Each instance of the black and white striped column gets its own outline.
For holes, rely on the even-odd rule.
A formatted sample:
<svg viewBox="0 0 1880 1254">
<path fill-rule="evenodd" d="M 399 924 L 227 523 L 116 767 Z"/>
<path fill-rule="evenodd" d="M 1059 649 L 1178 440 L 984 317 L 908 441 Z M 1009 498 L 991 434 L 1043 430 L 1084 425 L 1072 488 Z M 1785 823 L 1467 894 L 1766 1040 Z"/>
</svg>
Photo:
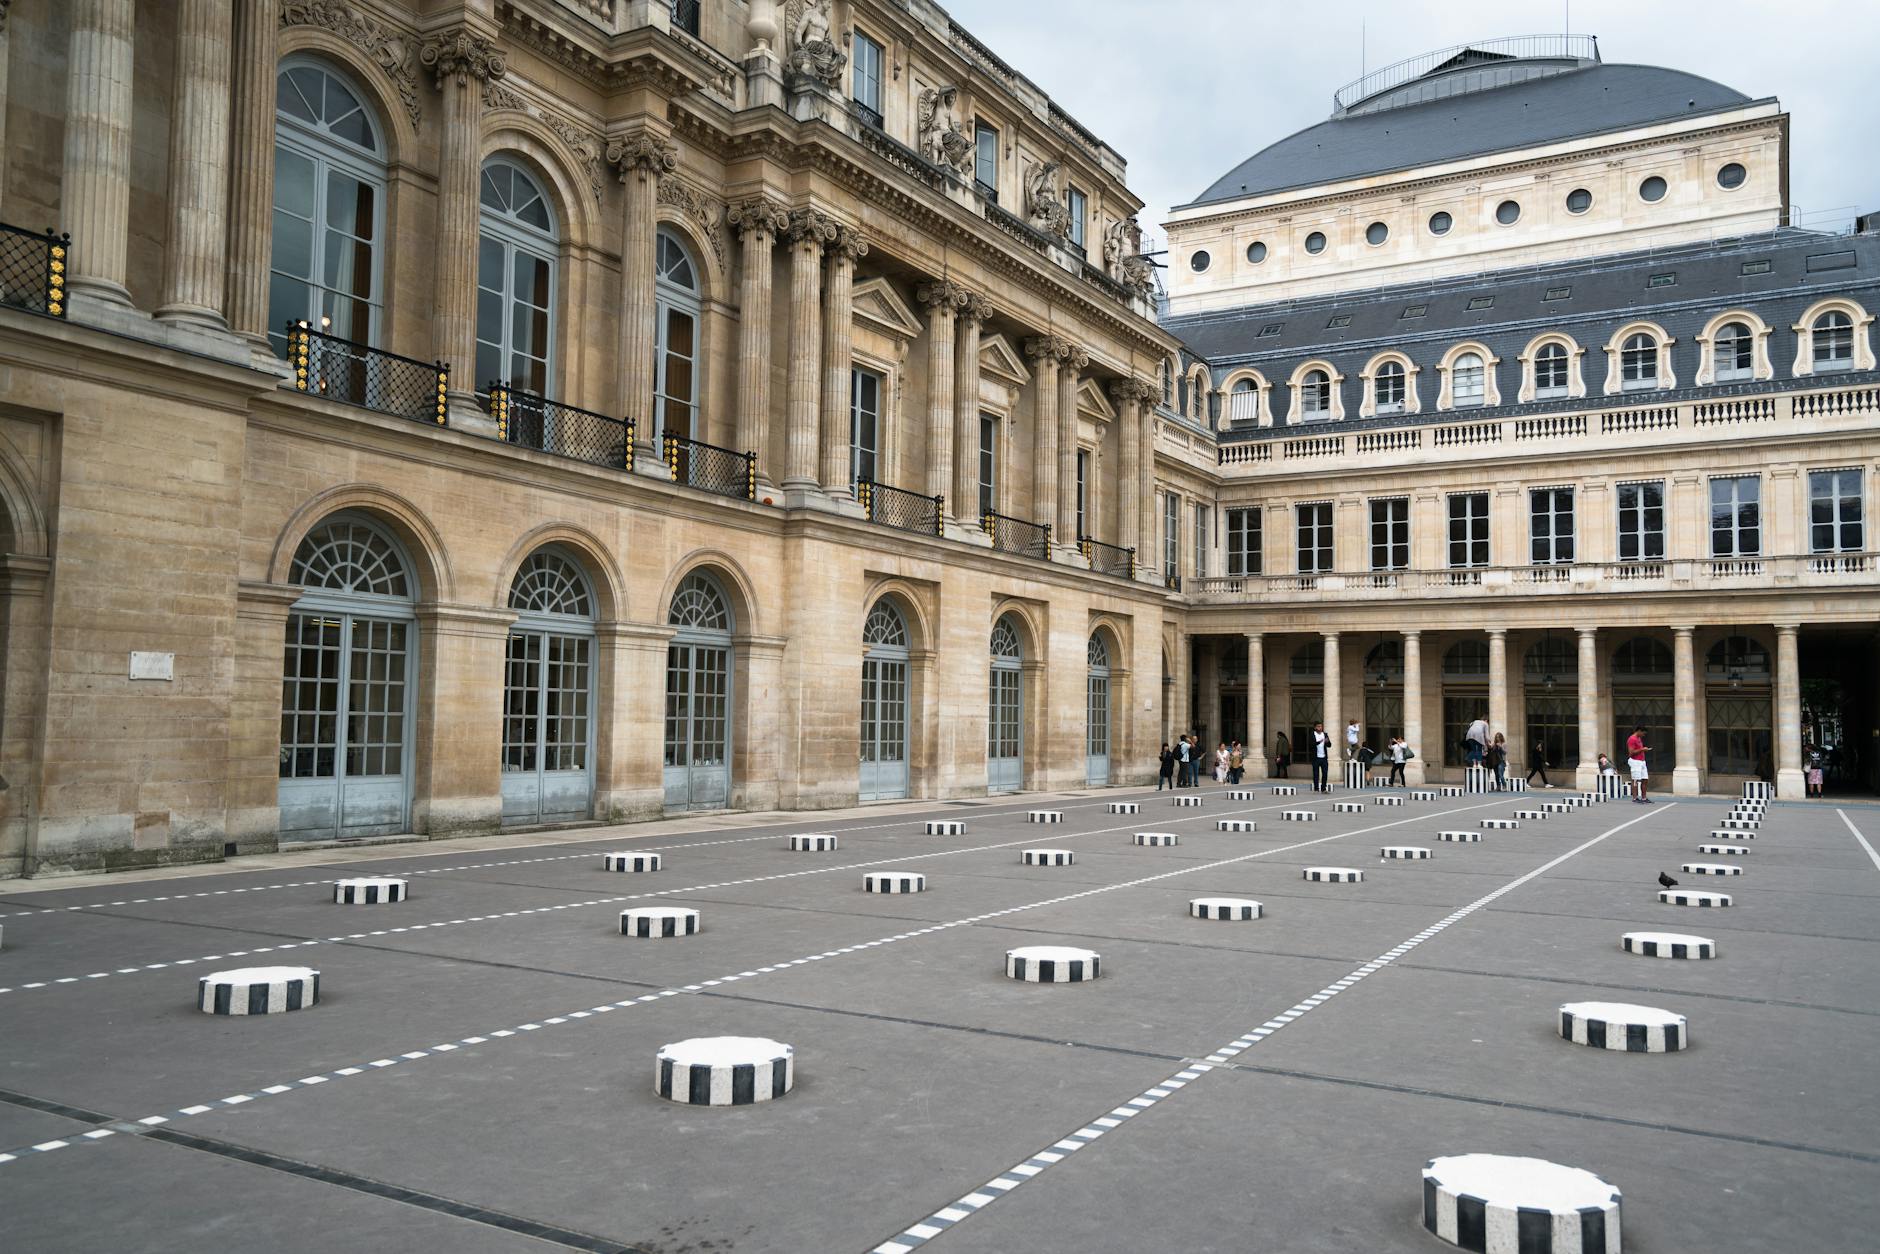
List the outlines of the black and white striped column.
<svg viewBox="0 0 1880 1254">
<path fill-rule="evenodd" d="M 1250 819 L 1219 819 L 1216 825 L 1217 831 L 1246 833 L 1257 831 L 1257 821 Z"/>
<path fill-rule="evenodd" d="M 1344 787 L 1350 790 L 1361 790 L 1364 786 L 1366 773 L 1363 764 L 1356 760 L 1349 760 L 1344 763 Z"/>
<path fill-rule="evenodd" d="M 1708 876 L 1742 876 L 1745 872 L 1743 866 L 1736 864 L 1712 863 L 1682 863 L 1681 868 L 1685 874 Z"/>
<path fill-rule="evenodd" d="M 1257 791 L 1250 789 L 1230 789 L 1226 794 L 1226 798 L 1231 801 L 1249 801 L 1257 799 Z"/>
<path fill-rule="evenodd" d="M 1108 814 L 1135 814 L 1140 812 L 1140 803 L 1131 801 L 1113 801 L 1108 803 Z"/>
<path fill-rule="evenodd" d="M 1543 821 L 1550 817 L 1549 813 L 1544 809 L 1517 809 L 1513 812 L 1516 819 Z"/>
<path fill-rule="evenodd" d="M 1438 793 L 1435 789 L 1414 789 L 1409 791 L 1409 799 L 1416 801 L 1432 801 L 1438 799 Z"/>
<path fill-rule="evenodd" d="M 1437 840 L 1447 842 L 1466 842 L 1473 843 L 1482 841 L 1481 833 L 1475 831 L 1461 830 L 1442 830 L 1437 833 Z"/>
<path fill-rule="evenodd" d="M 1387 859 L 1412 860 L 1430 859 L 1433 855 L 1431 850 L 1426 847 L 1410 846 L 1385 846 L 1380 849 L 1380 857 Z"/>
<path fill-rule="evenodd" d="M 1190 900 L 1188 913 L 1194 918 L 1228 921 L 1247 921 L 1262 918 L 1263 904 L 1251 899 L 1220 897 L 1205 897 Z"/>
<path fill-rule="evenodd" d="M 603 854 L 603 870 L 611 872 L 639 873 L 656 872 L 661 869 L 661 855 L 654 853 L 640 853 L 614 852 Z"/>
<path fill-rule="evenodd" d="M 1134 832 L 1134 843 L 1139 846 L 1156 847 L 1174 846 L 1179 844 L 1179 838 L 1176 833 L 1160 832 L 1145 832 Z"/>
<path fill-rule="evenodd" d="M 1640 956 L 1688 960 L 1711 959 L 1717 957 L 1717 942 L 1712 938 L 1665 932 L 1642 931 L 1625 933 L 1622 937 L 1622 950 Z"/>
<path fill-rule="evenodd" d="M 1682 906 L 1704 908 L 1717 908 L 1728 907 L 1732 905 L 1731 895 L 1724 893 L 1693 890 L 1681 888 L 1659 890 L 1658 898 L 1661 903 Z"/>
<path fill-rule="evenodd" d="M 1345 883 L 1363 882 L 1364 874 L 1362 870 L 1350 868 L 1332 867 L 1308 867 L 1303 869 L 1303 878 L 1310 882 Z"/>
<path fill-rule="evenodd" d="M 1620 1191 L 1591 1172 L 1531 1158 L 1484 1154 L 1471 1154 L 1431 1159 L 1422 1172 L 1423 1226 L 1438 1238 L 1466 1250 L 1492 1254 L 1621 1254 Z"/>
<path fill-rule="evenodd" d="M 621 912 L 619 927 L 622 935 L 641 939 L 664 938 L 693 935 L 700 931 L 700 912 L 694 908 L 664 906 L 632 908 Z"/>
<path fill-rule="evenodd" d="M 1061 946 L 1029 946 L 1008 950 L 1006 956 L 1006 973 L 1009 978 L 1027 982 L 1050 983 L 1082 982 L 1098 978 L 1100 971 L 1100 955 L 1094 950 Z"/>
<path fill-rule="evenodd" d="M 1775 788 L 1773 784 L 1762 781 L 1748 781 L 1742 785 L 1742 798 L 1747 801 L 1766 801 L 1775 799 Z"/>
<path fill-rule="evenodd" d="M 409 897 L 409 885 L 407 879 L 387 877 L 364 877 L 334 881 L 334 899 L 335 904 L 354 905 L 368 905 L 401 902 Z"/>
<path fill-rule="evenodd" d="M 1463 791 L 1469 794 L 1484 794 L 1489 791 L 1490 776 L 1486 767 L 1473 765 L 1465 767 L 1465 777 Z"/>
<path fill-rule="evenodd" d="M 1631 781 L 1615 775 L 1600 774 L 1596 777 L 1595 798 L 1600 801 L 1608 801 L 1630 796 L 1632 791 Z"/>
<path fill-rule="evenodd" d="M 964 835 L 966 830 L 966 823 L 962 820 L 928 820 L 925 824 L 925 835 Z"/>
<path fill-rule="evenodd" d="M 1352 801 L 1338 801 L 1334 803 L 1334 813 L 1362 813 L 1366 810 L 1365 803 Z"/>
<path fill-rule="evenodd" d="M 1374 797 L 1374 803 L 1381 806 L 1402 806 L 1406 803 L 1404 796 L 1393 794 L 1386 794 Z"/>
<path fill-rule="evenodd" d="M 1733 840 L 1744 841 L 1755 840 L 1758 835 L 1754 832 L 1726 829 L 1714 829 L 1709 833 L 1711 840 Z"/>
<path fill-rule="evenodd" d="M 663 1046 L 656 1055 L 656 1094 L 671 1101 L 702 1106 L 736 1106 L 772 1100 L 789 1092 L 794 1082 L 794 1047 L 766 1038 L 732 1037 L 692 1038 Z"/>
<path fill-rule="evenodd" d="M 1056 810 L 1033 810 L 1027 812 L 1027 823 L 1062 823 L 1064 819 L 1064 812 Z"/>
<path fill-rule="evenodd" d="M 1317 815 L 1315 811 L 1307 809 L 1286 809 L 1281 811 L 1281 820 L 1289 822 L 1307 822 L 1316 821 Z"/>
<path fill-rule="evenodd" d="M 286 1013 L 314 1006 L 319 1000 L 320 972 L 312 968 L 293 966 L 276 966 L 233 969 L 200 977 L 198 983 L 198 1005 L 202 1012 L 226 1016 L 241 1016 Z"/>
<path fill-rule="evenodd" d="M 789 836 L 789 850 L 797 852 L 826 852 L 835 851 L 838 847 L 838 839 L 836 835 L 819 833 L 798 833 Z"/>
<path fill-rule="evenodd" d="M 1505 830 L 1518 829 L 1520 825 L 1520 820 L 1512 818 L 1486 818 L 1479 820 L 1479 826 L 1485 830 Z"/>
<path fill-rule="evenodd" d="M 1459 785 L 1439 785 L 1439 791 L 1442 798 L 1457 798 L 1465 795 L 1464 787 Z"/>
<path fill-rule="evenodd" d="M 1292 785 L 1276 785 L 1271 790 L 1273 795 L 1277 797 L 1284 796 L 1296 796 L 1299 791 L 1298 786 Z"/>
<path fill-rule="evenodd" d="M 1733 844 L 1700 844 L 1696 847 L 1698 852 L 1708 855 L 1742 857 L 1750 854 L 1755 851 L 1747 845 Z"/>
<path fill-rule="evenodd" d="M 1029 866 L 1067 866 L 1074 864 L 1075 856 L 1073 851 L 1065 849 L 1038 849 L 1025 849 L 1021 853 L 1022 864 Z"/>
<path fill-rule="evenodd" d="M 1580 1045 L 1621 1052 L 1664 1053 L 1680 1051 L 1689 1044 L 1688 1025 L 1685 1016 L 1658 1008 L 1626 1003 L 1578 1002 L 1565 1004 L 1559 1008 L 1557 1028 L 1561 1038 Z"/>
<path fill-rule="evenodd" d="M 904 872 L 869 872 L 864 875 L 863 887 L 866 892 L 881 894 L 904 894 L 926 891 L 926 876 L 920 873 Z"/>
<path fill-rule="evenodd" d="M 1204 799 L 1200 796 L 1192 794 L 1184 794 L 1173 797 L 1173 804 L 1178 807 L 1201 807 Z"/>
</svg>

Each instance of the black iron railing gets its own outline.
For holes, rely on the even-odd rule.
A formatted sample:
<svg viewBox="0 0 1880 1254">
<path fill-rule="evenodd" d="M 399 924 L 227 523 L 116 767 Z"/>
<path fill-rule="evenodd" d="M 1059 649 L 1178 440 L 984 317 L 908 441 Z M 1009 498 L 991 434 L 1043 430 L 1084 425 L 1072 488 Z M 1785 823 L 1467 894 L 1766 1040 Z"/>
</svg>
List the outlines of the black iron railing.
<svg viewBox="0 0 1880 1254">
<path fill-rule="evenodd" d="M 663 453 L 671 481 L 720 495 L 749 500 L 756 498 L 756 476 L 755 453 L 743 453 L 666 433 L 663 438 Z"/>
<path fill-rule="evenodd" d="M 1050 559 L 1051 525 L 1040 524 L 988 511 L 981 516 L 982 530 L 990 536 L 995 550 L 1046 560 Z"/>
<path fill-rule="evenodd" d="M 55 317 L 64 317 L 66 310 L 66 267 L 70 244 L 69 235 L 51 232 L 35 233 L 0 223 L 0 304 Z"/>
<path fill-rule="evenodd" d="M 634 464 L 635 421 L 620 419 L 557 402 L 535 394 L 520 391 L 503 382 L 490 383 L 485 407 L 498 424 L 498 438 L 519 446 L 596 465 L 631 470 Z"/>
<path fill-rule="evenodd" d="M 680 30 L 696 38 L 700 36 L 700 0 L 670 0 L 670 24 L 672 28 Z"/>
<path fill-rule="evenodd" d="M 1080 551 L 1094 572 L 1134 579 L 1135 575 L 1135 549 L 1121 547 L 1101 542 L 1087 536 L 1080 536 L 1078 542 Z"/>
<path fill-rule="evenodd" d="M 427 363 L 316 331 L 305 320 L 287 324 L 288 359 L 293 369 L 296 388 L 302 392 L 380 412 L 442 426 L 446 423 L 449 368 L 445 363 Z"/>
<path fill-rule="evenodd" d="M 944 496 L 938 495 L 928 496 L 868 480 L 858 480 L 855 485 L 858 499 L 869 521 L 888 527 L 915 533 L 939 536 L 943 534 Z"/>
</svg>

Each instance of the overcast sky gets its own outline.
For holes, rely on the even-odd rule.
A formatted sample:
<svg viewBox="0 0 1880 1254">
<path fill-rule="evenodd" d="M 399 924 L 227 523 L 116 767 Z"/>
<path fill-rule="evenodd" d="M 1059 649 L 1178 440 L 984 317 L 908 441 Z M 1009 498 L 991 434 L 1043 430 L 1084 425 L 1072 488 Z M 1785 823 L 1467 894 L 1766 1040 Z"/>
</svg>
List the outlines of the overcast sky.
<svg viewBox="0 0 1880 1254">
<path fill-rule="evenodd" d="M 1567 11 L 1559 0 L 1445 0 L 1441 4 L 1392 0 L 942 0 L 952 16 L 1126 158 L 1131 189 L 1146 202 L 1141 224 L 1158 242 L 1168 207 L 1189 200 L 1257 149 L 1330 115 L 1332 91 L 1370 69 L 1470 39 L 1560 31 Z M 1833 227 L 1880 207 L 1880 84 L 1880 7 L 1866 0 L 1572 0 L 1571 30 L 1598 35 L 1604 61 L 1655 63 L 1711 78 L 1753 97 L 1776 96 L 1791 115 L 1791 197 L 1803 225 Z"/>
</svg>

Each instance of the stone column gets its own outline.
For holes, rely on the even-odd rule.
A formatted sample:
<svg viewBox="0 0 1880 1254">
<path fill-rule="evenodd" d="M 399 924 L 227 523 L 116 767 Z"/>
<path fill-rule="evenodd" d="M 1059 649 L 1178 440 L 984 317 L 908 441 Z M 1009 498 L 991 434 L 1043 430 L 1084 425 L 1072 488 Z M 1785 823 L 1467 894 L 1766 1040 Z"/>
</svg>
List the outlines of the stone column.
<svg viewBox="0 0 1880 1254">
<path fill-rule="evenodd" d="M 176 49 L 169 157 L 169 218 L 162 302 L 156 317 L 225 330 L 226 240 L 225 211 L 230 143 L 231 8 L 224 0 L 179 0 L 176 12 Z"/>
<path fill-rule="evenodd" d="M 1507 721 L 1509 714 L 1509 692 L 1507 668 L 1507 634 L 1505 629 L 1489 629 L 1488 634 L 1489 662 L 1488 722 L 1490 743 L 1497 732 L 1507 736 Z"/>
<path fill-rule="evenodd" d="M 827 250 L 828 262 L 822 313 L 823 331 L 822 367 L 823 371 L 821 476 L 824 490 L 833 500 L 851 495 L 850 410 L 853 344 L 852 286 L 855 262 L 868 253 L 868 244 L 851 228 L 844 227 Z M 881 445 L 880 433 L 885 425 L 885 396 L 878 399 L 877 450 Z"/>
<path fill-rule="evenodd" d="M 1247 647 L 1247 733 L 1243 747 L 1246 778 L 1250 780 L 1266 779 L 1269 775 L 1266 724 L 1266 687 L 1263 633 L 1248 633 L 1246 637 Z"/>
<path fill-rule="evenodd" d="M 1033 445 L 1033 503 L 1030 520 L 1053 525 L 1057 518 L 1059 403 L 1058 374 L 1063 345 L 1055 337 L 1043 336 L 1026 341 L 1025 353 L 1033 362 L 1034 380 Z"/>
<path fill-rule="evenodd" d="M 68 259 L 68 292 L 72 305 L 94 300 L 126 308 L 132 304 L 126 284 L 130 187 L 134 13 L 133 0 L 71 0 L 61 195 L 62 226 L 74 240 Z"/>
<path fill-rule="evenodd" d="M 1088 363 L 1088 354 L 1066 343 L 1062 350 L 1058 381 L 1057 420 L 1057 509 L 1054 527 L 1054 538 L 1060 547 L 1075 552 L 1079 539 L 1077 520 L 1076 471 L 1078 444 L 1078 392 L 1082 370 Z M 1212 732 L 1218 741 L 1218 721 Z"/>
<path fill-rule="evenodd" d="M 661 175 L 677 168 L 677 150 L 661 136 L 645 129 L 610 141 L 605 155 L 607 162 L 617 168 L 623 191 L 622 293 L 621 299 L 618 415 L 637 421 L 636 442 L 644 448 L 652 443 L 656 340 L 655 257 L 658 181 Z M 657 457 L 650 464 L 661 465 Z"/>
<path fill-rule="evenodd" d="M 1777 796 L 1785 798 L 1801 798 L 1807 793 L 1801 754 L 1801 702 L 1797 624 L 1777 624 L 1777 649 L 1775 663 L 1775 751 Z"/>
<path fill-rule="evenodd" d="M 1601 738 L 1599 713 L 1600 693 L 1598 658 L 1598 627 L 1582 627 L 1578 629 L 1578 656 L 1577 689 L 1580 756 L 1575 782 L 1579 789 L 1589 791 L 1595 789 L 1598 772 L 1597 760 Z"/>
<path fill-rule="evenodd" d="M 6 121 L 4 103 L 8 98 L 8 69 L 10 46 L 6 23 L 7 9 L 12 0 L 0 0 L 0 153 L 6 152 Z M 4 204 L 3 197 L 4 187 L 0 185 L 0 209 Z"/>
<path fill-rule="evenodd" d="M 1677 625 L 1674 629 L 1674 738 L 1676 762 L 1672 774 L 1672 793 L 1680 795 L 1698 795 L 1700 788 L 1695 665 L 1693 639 L 1694 627 Z"/>
<path fill-rule="evenodd" d="M 1109 392 L 1117 414 L 1114 435 L 1119 456 L 1116 520 L 1114 542 L 1121 547 L 1137 546 L 1140 541 L 1139 503 L 1137 497 L 1141 448 L 1137 439 L 1138 427 L 1136 416 L 1138 381 L 1131 379 L 1111 382 Z M 1138 550 L 1137 561 L 1141 563 L 1144 555 Z"/>
<path fill-rule="evenodd" d="M 1404 739 L 1417 756 L 1405 764 L 1405 783 L 1410 786 L 1419 786 L 1428 781 L 1426 771 L 1431 760 L 1429 755 L 1440 752 L 1440 746 L 1429 746 L 1424 743 L 1424 701 L 1420 630 L 1402 632 L 1404 673 L 1403 686 L 1404 714 Z"/>
<path fill-rule="evenodd" d="M 802 505 L 805 494 L 816 491 L 818 471 L 817 449 L 822 380 L 820 295 L 823 250 L 838 237 L 838 224 L 815 209 L 795 211 L 789 226 L 791 266 L 790 349 L 786 419 L 786 455 L 783 482 L 787 504 Z"/>
<path fill-rule="evenodd" d="M 925 453 L 926 459 L 922 491 L 929 495 L 945 495 L 953 479 L 953 427 L 955 415 L 955 321 L 963 292 L 951 282 L 929 282 L 917 287 L 917 299 L 927 310 L 927 364 L 928 398 Z"/>
<path fill-rule="evenodd" d="M 1132 539 L 1137 549 L 1138 574 L 1159 583 L 1160 558 L 1156 551 L 1155 464 L 1155 435 L 1153 398 L 1157 393 L 1154 385 L 1138 379 L 1135 429 L 1125 435 L 1137 445 L 1137 482 L 1135 496 L 1135 508 L 1138 530 Z"/>
<path fill-rule="evenodd" d="M 1345 745 L 1341 693 L 1342 683 L 1338 632 L 1325 632 L 1323 636 L 1323 666 L 1321 716 L 1325 730 L 1330 739 L 1328 751 L 1328 767 L 1341 773 L 1331 777 L 1327 782 L 1334 784 L 1342 783 L 1342 765 Z M 1309 741 L 1304 747 L 1309 770 L 1313 746 Z"/>
<path fill-rule="evenodd" d="M 960 302 L 955 317 L 955 365 L 953 387 L 953 472 L 948 513 L 964 526 L 977 527 L 980 406 L 980 332 L 991 311 L 983 297 L 968 293 Z"/>
<path fill-rule="evenodd" d="M 231 119 L 227 321 L 232 330 L 253 342 L 255 353 L 272 355 L 267 342 L 271 253 L 278 16 L 273 0 L 236 0 L 234 11 L 233 77 Z"/>
<path fill-rule="evenodd" d="M 741 280 L 738 361 L 739 382 L 734 441 L 736 450 L 758 452 L 760 476 L 768 476 L 764 461 L 770 450 L 770 366 L 772 287 L 773 280 L 772 249 L 778 234 L 788 226 L 788 213 L 782 205 L 759 196 L 732 206 L 727 212 L 727 222 L 741 237 Z"/>
</svg>

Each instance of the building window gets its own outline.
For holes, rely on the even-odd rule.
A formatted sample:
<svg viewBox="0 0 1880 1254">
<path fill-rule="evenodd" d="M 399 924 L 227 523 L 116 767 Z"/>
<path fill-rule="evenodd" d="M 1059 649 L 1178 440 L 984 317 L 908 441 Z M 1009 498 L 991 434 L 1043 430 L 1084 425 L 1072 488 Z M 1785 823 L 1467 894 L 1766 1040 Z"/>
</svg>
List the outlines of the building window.
<svg viewBox="0 0 1880 1254">
<path fill-rule="evenodd" d="M 1624 562 L 1661 560 L 1665 553 L 1664 486 L 1663 481 L 1621 483 L 1617 489 L 1618 529 L 1618 559 Z"/>
<path fill-rule="evenodd" d="M 1075 456 L 1075 515 L 1077 535 L 1079 539 L 1090 535 L 1088 520 L 1089 486 L 1088 476 L 1089 456 L 1088 450 L 1078 449 Z"/>
<path fill-rule="evenodd" d="M 1509 199 L 1501 202 L 1496 208 L 1495 215 L 1497 222 L 1505 226 L 1515 224 L 1521 216 L 1521 206 L 1517 201 Z"/>
<path fill-rule="evenodd" d="M 289 61 L 278 74 L 268 335 L 278 354 L 286 352 L 285 325 L 305 319 L 315 330 L 369 344 L 376 343 L 382 298 L 381 275 L 385 166 L 378 125 L 358 95 L 340 76 L 315 62 Z"/>
<path fill-rule="evenodd" d="M 1664 178 L 1655 175 L 1649 177 L 1642 181 L 1639 187 L 1639 194 L 1641 199 L 1649 203 L 1654 203 L 1661 200 L 1666 194 L 1668 186 Z"/>
<path fill-rule="evenodd" d="M 975 180 L 978 190 L 995 204 L 998 200 L 998 176 L 999 134 L 997 130 L 983 122 L 975 122 Z"/>
<path fill-rule="evenodd" d="M 1350 327 L 1352 319 L 1350 314 L 1333 314 L 1326 323 L 1326 329 L 1340 329 Z"/>
<path fill-rule="evenodd" d="M 1197 273 L 1205 272 L 1211 263 L 1211 255 L 1205 250 L 1198 250 L 1191 255 L 1190 260 L 1191 269 Z"/>
<path fill-rule="evenodd" d="M 1658 385 L 1659 372 L 1658 367 L 1659 345 L 1651 335 L 1642 332 L 1631 335 L 1624 341 L 1621 351 L 1621 386 L 1624 391 L 1654 388 Z"/>
<path fill-rule="evenodd" d="M 1720 168 L 1717 175 L 1718 186 L 1726 190 L 1733 190 L 1740 187 L 1746 182 L 1747 174 L 1745 166 L 1737 162 L 1729 162 Z"/>
<path fill-rule="evenodd" d="M 1067 187 L 1066 202 L 1068 214 L 1068 237 L 1071 244 L 1081 252 L 1086 248 L 1086 220 L 1088 215 L 1087 200 L 1085 193 L 1073 186 Z"/>
<path fill-rule="evenodd" d="M 875 482 L 882 376 L 871 371 L 857 368 L 851 370 L 851 481 Z"/>
<path fill-rule="evenodd" d="M 1470 568 L 1487 566 L 1489 562 L 1489 538 L 1488 525 L 1489 497 L 1487 493 L 1452 494 L 1448 499 L 1449 523 L 1449 567 L 1454 568 Z"/>
<path fill-rule="evenodd" d="M 1862 476 L 1859 468 L 1809 472 L 1811 553 L 1862 552 L 1864 544 Z"/>
<path fill-rule="evenodd" d="M 1711 556 L 1716 559 L 1760 556 L 1760 477 L 1751 475 L 1710 479 Z"/>
<path fill-rule="evenodd" d="M 1382 245 L 1387 241 L 1389 234 L 1389 229 L 1386 223 L 1379 221 L 1369 225 L 1366 230 L 1366 239 L 1369 244 L 1375 246 Z"/>
<path fill-rule="evenodd" d="M 1317 255 L 1323 252 L 1327 246 L 1327 239 L 1324 233 L 1319 231 L 1313 231 L 1306 238 L 1304 242 L 1305 249 L 1308 254 Z"/>
<path fill-rule="evenodd" d="M 1247 260 L 1253 264 L 1259 264 L 1265 261 L 1268 254 L 1268 249 L 1266 243 L 1260 241 L 1256 241 L 1249 245 L 1246 251 Z"/>
<path fill-rule="evenodd" d="M 1230 425 L 1248 425 L 1256 423 L 1259 418 L 1259 394 L 1254 381 L 1248 378 L 1241 378 L 1235 382 L 1229 394 L 1228 407 L 1228 418 Z"/>
<path fill-rule="evenodd" d="M 1840 311 L 1829 311 L 1818 317 L 1812 327 L 1812 359 L 1816 372 L 1847 370 L 1853 367 L 1853 325 L 1849 315 Z"/>
<path fill-rule="evenodd" d="M 1574 559 L 1575 533 L 1574 506 L 1574 489 L 1567 487 L 1530 490 L 1530 533 L 1531 561 L 1538 565 L 1571 563 Z"/>
<path fill-rule="evenodd" d="M 1542 346 L 1535 358 L 1535 395 L 1537 399 L 1557 398 L 1566 396 L 1569 388 L 1569 355 L 1564 345 L 1557 343 L 1549 343 Z"/>
<path fill-rule="evenodd" d="M 1570 192 L 1566 198 L 1565 205 L 1568 212 L 1576 215 L 1585 213 L 1592 205 L 1592 195 L 1589 189 L 1579 188 Z"/>
<path fill-rule="evenodd" d="M 1324 573 L 1333 570 L 1334 549 L 1333 544 L 1333 506 L 1329 501 L 1296 506 L 1297 530 L 1297 568 L 1300 574 Z"/>
<path fill-rule="evenodd" d="M 1180 496 L 1173 492 L 1165 492 L 1163 496 L 1164 511 L 1163 526 L 1164 564 L 1165 584 L 1170 587 L 1177 586 L 1179 577 L 1179 554 Z"/>
<path fill-rule="evenodd" d="M 1371 568 L 1374 572 L 1401 571 L 1409 567 L 1409 502 L 1406 497 L 1375 499 L 1370 502 L 1371 542 Z"/>
<path fill-rule="evenodd" d="M 1226 574 L 1232 576 L 1261 574 L 1263 567 L 1263 537 L 1262 510 L 1256 507 L 1226 510 Z"/>
<path fill-rule="evenodd" d="M 1483 406 L 1486 398 L 1485 383 L 1486 376 L 1484 360 L 1478 353 L 1466 352 L 1456 358 L 1451 370 L 1451 395 L 1453 407 L 1464 408 Z"/>
<path fill-rule="evenodd" d="M 1713 342 L 1715 380 L 1720 382 L 1751 379 L 1754 373 L 1754 337 L 1747 324 L 1738 321 L 1725 324 L 1717 333 Z"/>
<path fill-rule="evenodd" d="M 1406 391 L 1406 377 L 1404 367 L 1400 362 L 1388 361 L 1381 365 L 1373 380 L 1375 412 L 1379 414 L 1397 414 L 1404 412 Z"/>
<path fill-rule="evenodd" d="M 1300 409 L 1303 418 L 1308 421 L 1329 419 L 1331 415 L 1331 384 L 1329 376 L 1325 371 L 1316 369 L 1307 373 L 1300 385 Z"/>
<path fill-rule="evenodd" d="M 1452 215 L 1444 211 L 1439 211 L 1431 215 L 1428 221 L 1428 228 L 1431 234 L 1439 236 L 1447 234 L 1453 226 L 1453 220 Z"/>
<path fill-rule="evenodd" d="M 978 483 L 979 510 L 982 515 L 996 511 L 997 442 L 999 431 L 999 419 L 995 416 L 982 413 L 979 426 Z"/>
<path fill-rule="evenodd" d="M 493 382 L 502 381 L 524 391 L 545 396 L 550 389 L 557 251 L 555 223 L 541 188 L 529 174 L 509 161 L 491 158 L 481 172 L 476 354 L 473 387 L 480 392 Z"/>
<path fill-rule="evenodd" d="M 1213 543 L 1212 526 L 1212 512 L 1210 507 L 1204 504 L 1196 504 L 1194 510 L 1194 575 L 1199 578 L 1208 576 L 1208 556 Z"/>
<path fill-rule="evenodd" d="M 668 434 L 693 439 L 698 402 L 698 381 L 700 300 L 698 295 L 697 270 L 685 245 L 669 232 L 660 229 L 656 238 L 656 323 L 655 438 Z"/>
<path fill-rule="evenodd" d="M 854 32 L 853 51 L 852 94 L 867 123 L 878 129 L 883 126 L 882 103 L 882 84 L 883 46 L 858 30 Z"/>
<path fill-rule="evenodd" d="M 1571 299 L 1573 288 L 1569 285 L 1546 288 L 1543 295 L 1543 302 L 1548 302 Z"/>
</svg>

